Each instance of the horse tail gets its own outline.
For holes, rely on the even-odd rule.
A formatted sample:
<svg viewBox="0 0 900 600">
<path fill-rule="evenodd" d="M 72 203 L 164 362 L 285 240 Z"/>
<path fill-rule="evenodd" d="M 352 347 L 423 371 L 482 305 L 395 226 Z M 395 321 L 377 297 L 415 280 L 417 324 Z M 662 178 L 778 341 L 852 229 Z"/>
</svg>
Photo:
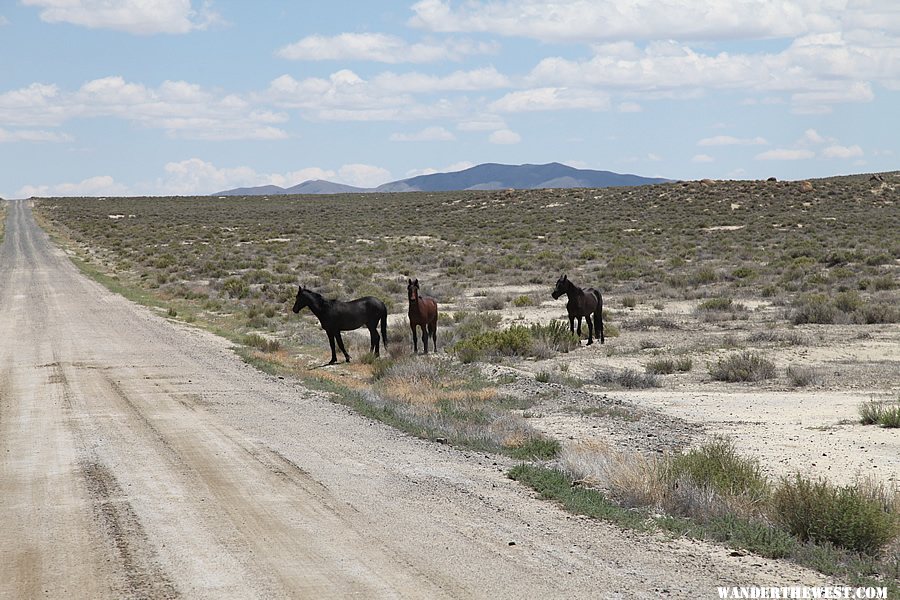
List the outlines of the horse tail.
<svg viewBox="0 0 900 600">
<path fill-rule="evenodd" d="M 380 319 L 381 323 L 381 328 L 382 342 L 385 348 L 387 348 L 388 340 L 386 327 L 387 321 L 387 309 L 385 308 Z"/>
<path fill-rule="evenodd" d="M 592 291 L 597 300 L 597 308 L 594 314 L 594 324 L 595 336 L 599 331 L 599 335 L 601 344 L 605 343 L 603 328 L 603 321 L 602 317 L 603 307 L 603 303 L 602 296 L 599 290 L 593 289 Z"/>
</svg>

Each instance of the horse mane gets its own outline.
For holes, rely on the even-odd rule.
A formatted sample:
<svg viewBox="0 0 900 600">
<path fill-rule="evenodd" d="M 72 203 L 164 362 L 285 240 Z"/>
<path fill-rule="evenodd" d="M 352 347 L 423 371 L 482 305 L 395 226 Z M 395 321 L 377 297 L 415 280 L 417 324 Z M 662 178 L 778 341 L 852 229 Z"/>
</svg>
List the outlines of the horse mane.
<svg viewBox="0 0 900 600">
<path fill-rule="evenodd" d="M 314 297 L 316 299 L 321 301 L 325 299 L 323 296 L 317 292 L 311 289 L 307 288 L 306 288 L 301 291 L 308 293 Z"/>
</svg>

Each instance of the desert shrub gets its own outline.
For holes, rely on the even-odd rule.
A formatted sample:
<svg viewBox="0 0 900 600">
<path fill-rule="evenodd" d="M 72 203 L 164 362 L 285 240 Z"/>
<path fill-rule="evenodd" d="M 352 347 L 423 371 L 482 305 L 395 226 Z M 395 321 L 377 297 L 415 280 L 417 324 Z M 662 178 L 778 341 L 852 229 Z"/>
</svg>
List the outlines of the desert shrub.
<svg viewBox="0 0 900 600">
<path fill-rule="evenodd" d="M 487 331 L 473 335 L 454 344 L 451 348 L 464 363 L 473 362 L 488 357 L 527 355 L 532 346 L 532 337 L 530 331 L 527 327 L 515 325 L 505 330 L 497 331 Z"/>
<path fill-rule="evenodd" d="M 858 409 L 860 416 L 860 423 L 866 425 L 877 424 L 883 412 L 884 403 L 873 399 L 859 405 Z"/>
<path fill-rule="evenodd" d="M 811 385 L 818 385 L 823 382 L 823 378 L 820 372 L 816 369 L 809 367 L 796 366 L 792 365 L 786 368 L 786 375 L 792 387 L 805 387 Z"/>
<path fill-rule="evenodd" d="M 879 418 L 878 424 L 886 428 L 900 428 L 900 401 L 894 405 L 886 407 Z"/>
<path fill-rule="evenodd" d="M 248 346 L 256 348 L 265 352 L 275 352 L 279 350 L 281 346 L 280 342 L 277 340 L 270 339 L 255 333 L 251 333 L 244 336 L 243 343 Z"/>
<path fill-rule="evenodd" d="M 719 360 L 709 366 L 709 372 L 714 380 L 730 382 L 753 382 L 773 378 L 775 374 L 775 365 L 758 354 L 751 351 L 745 351 Z"/>
<path fill-rule="evenodd" d="M 773 492 L 771 500 L 771 512 L 775 521 L 802 540 L 831 543 L 844 548 L 869 554 L 876 554 L 900 532 L 900 516 L 890 508 L 893 502 L 882 490 L 858 483 L 850 486 L 835 487 L 823 479 L 814 481 L 797 474 L 790 478 L 784 478 Z"/>
<path fill-rule="evenodd" d="M 671 374 L 677 372 L 686 372 L 692 370 L 692 360 L 690 357 L 682 356 L 683 357 L 673 358 L 666 357 L 652 360 L 645 365 L 645 372 L 651 374 L 659 375 L 664 374 Z"/>
<path fill-rule="evenodd" d="M 225 280 L 222 284 L 222 289 L 229 297 L 237 299 L 245 298 L 249 293 L 249 286 L 240 278 L 232 277 Z"/>
<path fill-rule="evenodd" d="M 476 305 L 478 309 L 483 311 L 494 310 L 499 310 L 503 309 L 506 303 L 506 299 L 504 297 L 497 295 L 492 295 L 481 298 Z"/>
<path fill-rule="evenodd" d="M 671 358 L 661 358 L 652 360 L 645 365 L 645 372 L 649 374 L 661 375 L 664 374 L 671 374 L 675 372 L 675 361 Z"/>
<path fill-rule="evenodd" d="M 860 422 L 865 425 L 876 424 L 888 428 L 896 428 L 900 427 L 900 397 L 896 401 L 892 402 L 873 399 L 860 405 L 858 409 L 860 414 Z"/>
<path fill-rule="evenodd" d="M 718 276 L 713 268 L 708 266 L 704 266 L 688 276 L 687 283 L 690 285 L 702 285 L 714 283 L 718 280 Z"/>
<path fill-rule="evenodd" d="M 877 277 L 871 281 L 872 288 L 877 291 L 883 291 L 892 290 L 897 287 L 897 280 L 895 276 L 886 275 L 885 276 Z"/>
<path fill-rule="evenodd" d="M 732 271 L 732 276 L 738 279 L 750 279 L 755 278 L 757 274 L 755 270 L 746 266 L 742 266 L 737 268 Z"/>
<path fill-rule="evenodd" d="M 753 333 L 747 337 L 747 341 L 753 343 L 769 342 L 770 343 L 784 343 L 790 345 L 803 345 L 808 342 L 801 334 L 795 331 L 781 332 L 773 330 L 766 330 Z"/>
<path fill-rule="evenodd" d="M 637 303 L 637 299 L 632 296 L 626 296 L 622 298 L 622 303 L 623 307 L 628 308 L 634 308 Z"/>
<path fill-rule="evenodd" d="M 513 300 L 513 305 L 516 307 L 523 307 L 534 306 L 538 304 L 531 296 L 527 295 L 520 295 Z"/>
<path fill-rule="evenodd" d="M 501 321 L 501 315 L 495 312 L 470 312 L 460 311 L 453 314 L 452 319 L 447 319 L 442 321 L 440 333 L 445 344 L 452 346 L 455 342 L 469 338 L 487 331 L 495 330 Z"/>
<path fill-rule="evenodd" d="M 732 299 L 728 297 L 709 298 L 698 305 L 698 310 L 705 311 L 723 311 L 732 310 L 735 306 Z"/>
<path fill-rule="evenodd" d="M 758 460 L 741 457 L 730 440 L 719 437 L 695 449 L 673 456 L 669 461 L 665 471 L 665 476 L 668 481 L 687 480 L 699 486 L 710 488 L 720 493 L 730 495 L 743 495 L 760 501 L 769 494 L 769 484 L 762 472 Z"/>
<path fill-rule="evenodd" d="M 828 324 L 834 323 L 838 314 L 837 308 L 831 303 L 825 295 L 821 294 L 803 295 L 794 302 L 794 309 L 791 319 L 794 324 L 805 324 L 809 323 Z"/>
<path fill-rule="evenodd" d="M 836 294 L 833 300 L 834 307 L 845 313 L 851 313 L 857 310 L 862 306 L 863 302 L 858 292 L 854 291 L 847 291 Z"/>
<path fill-rule="evenodd" d="M 687 372 L 692 370 L 693 364 L 691 357 L 687 356 L 680 356 L 675 359 L 675 370 L 678 372 Z"/>
<path fill-rule="evenodd" d="M 620 330 L 617 326 L 610 323 L 604 319 L 603 329 L 605 337 L 614 338 L 620 336 Z"/>
<path fill-rule="evenodd" d="M 630 389 L 645 389 L 649 388 L 660 387 L 659 381 L 655 375 L 650 373 L 641 373 L 632 369 L 625 369 L 620 371 L 616 371 L 611 369 L 601 369 L 595 373 L 594 380 L 598 383 L 618 385 Z"/>
<path fill-rule="evenodd" d="M 822 294 L 812 294 L 802 296 L 795 301 L 794 308 L 791 318 L 794 324 L 815 323 L 825 324 L 853 322 L 860 324 L 871 324 L 900 322 L 900 309 L 893 303 L 871 301 L 865 302 L 856 291 L 845 291 L 837 294 L 831 299 Z"/>
<path fill-rule="evenodd" d="M 572 333 L 567 324 L 558 320 L 554 320 L 544 325 L 540 324 L 534 324 L 530 326 L 530 333 L 532 338 L 536 341 L 541 343 L 552 350 L 565 353 L 579 347 L 580 343 L 578 336 Z"/>
<path fill-rule="evenodd" d="M 860 324 L 896 323 L 900 321 L 900 307 L 885 302 L 879 303 L 869 303 L 865 304 L 855 311 L 853 315 L 853 321 Z"/>
</svg>

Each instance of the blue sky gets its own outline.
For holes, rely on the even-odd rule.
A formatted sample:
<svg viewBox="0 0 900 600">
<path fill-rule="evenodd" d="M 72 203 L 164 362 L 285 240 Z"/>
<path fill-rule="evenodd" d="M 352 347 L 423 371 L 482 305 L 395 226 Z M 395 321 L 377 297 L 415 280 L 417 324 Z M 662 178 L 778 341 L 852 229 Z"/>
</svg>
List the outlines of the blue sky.
<svg viewBox="0 0 900 600">
<path fill-rule="evenodd" d="M 10 198 L 38 195 L 139 195 L 206 194 L 229 188 L 272 183 L 286 187 L 314 178 L 367 187 L 428 172 L 457 170 L 485 162 L 524 163 L 564 162 L 573 166 L 672 178 L 794 179 L 900 169 L 900 4 L 894 0 L 513 0 L 330 2 L 203 0 L 5 0 L 0 3 L 0 196 Z"/>
</svg>

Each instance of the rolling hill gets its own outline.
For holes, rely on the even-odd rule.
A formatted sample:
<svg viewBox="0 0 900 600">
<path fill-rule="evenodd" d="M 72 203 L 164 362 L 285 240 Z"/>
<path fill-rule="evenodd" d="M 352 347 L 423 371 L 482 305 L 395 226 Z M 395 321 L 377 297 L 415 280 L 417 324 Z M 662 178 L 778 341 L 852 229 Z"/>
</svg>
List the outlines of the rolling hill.
<svg viewBox="0 0 900 600">
<path fill-rule="evenodd" d="M 592 188 L 642 185 L 666 182 L 661 178 L 650 178 L 607 171 L 577 169 L 560 163 L 513 165 L 487 163 L 456 172 L 428 174 L 387 183 L 375 188 L 361 188 L 320 180 L 307 181 L 288 188 L 270 185 L 226 190 L 213 195 L 264 195 L 390 192 L 519 189 L 566 188 Z"/>
</svg>

